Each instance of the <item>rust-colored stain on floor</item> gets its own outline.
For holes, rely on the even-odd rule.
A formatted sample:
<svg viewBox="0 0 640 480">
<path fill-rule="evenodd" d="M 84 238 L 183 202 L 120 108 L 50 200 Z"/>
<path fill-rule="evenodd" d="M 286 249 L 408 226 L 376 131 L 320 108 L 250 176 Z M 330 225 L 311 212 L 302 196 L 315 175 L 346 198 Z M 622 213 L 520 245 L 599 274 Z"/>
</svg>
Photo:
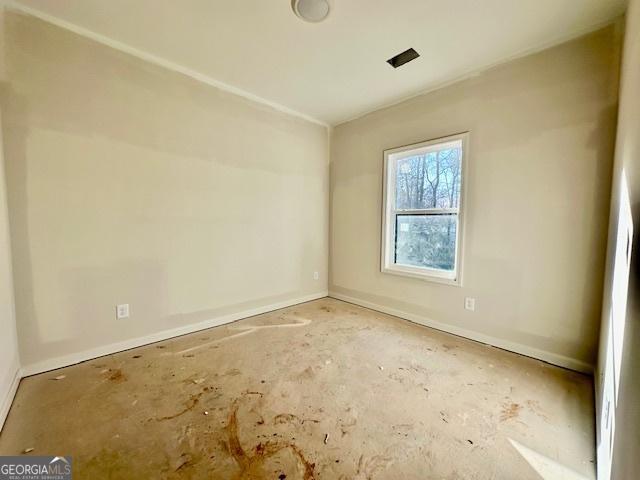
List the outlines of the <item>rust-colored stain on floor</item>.
<svg viewBox="0 0 640 480">
<path fill-rule="evenodd" d="M 295 470 L 301 470 L 303 480 L 309 480 L 314 478 L 314 469 L 315 465 L 305 458 L 300 448 L 291 440 L 284 440 L 275 435 L 275 439 L 268 438 L 260 442 L 252 449 L 252 453 L 248 453 L 241 445 L 238 432 L 238 411 L 241 399 L 236 399 L 233 404 L 227 425 L 227 443 L 229 452 L 241 468 L 237 478 L 268 478 L 271 471 L 265 467 L 266 461 L 285 451 L 289 453 L 299 465 Z M 277 475 L 284 478 L 288 475 L 283 472 Z M 262 395 L 250 392 L 246 395 Z M 264 419 L 257 424 L 264 425 Z M 272 473 L 278 473 L 278 467 Z M 276 468 L 277 462 L 273 462 Z M 283 416 L 279 414 L 276 418 Z"/>
<path fill-rule="evenodd" d="M 23 379 L 0 440 L 0 455 L 18 455 L 30 448 L 28 455 L 72 455 L 75 478 L 82 479 L 360 479 L 541 479 L 535 465 L 523 457 L 511 444 L 515 441 L 588 479 L 594 479 L 593 403 L 591 378 L 332 299 L 322 299 L 167 341 Z"/>
<path fill-rule="evenodd" d="M 511 402 L 503 405 L 501 412 L 500 419 L 502 421 L 506 421 L 512 419 L 517 418 L 522 408 L 522 406 L 516 403 Z"/>
</svg>

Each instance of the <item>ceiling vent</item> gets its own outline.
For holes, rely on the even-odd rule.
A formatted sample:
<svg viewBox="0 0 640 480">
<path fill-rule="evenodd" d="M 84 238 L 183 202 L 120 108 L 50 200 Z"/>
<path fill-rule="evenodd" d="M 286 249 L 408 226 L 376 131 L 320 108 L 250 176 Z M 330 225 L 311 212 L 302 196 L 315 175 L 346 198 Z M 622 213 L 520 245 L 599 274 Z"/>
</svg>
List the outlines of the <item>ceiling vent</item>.
<svg viewBox="0 0 640 480">
<path fill-rule="evenodd" d="M 391 58 L 387 61 L 392 67 L 397 68 L 421 56 L 412 48 L 410 48 L 405 51 Z"/>
</svg>

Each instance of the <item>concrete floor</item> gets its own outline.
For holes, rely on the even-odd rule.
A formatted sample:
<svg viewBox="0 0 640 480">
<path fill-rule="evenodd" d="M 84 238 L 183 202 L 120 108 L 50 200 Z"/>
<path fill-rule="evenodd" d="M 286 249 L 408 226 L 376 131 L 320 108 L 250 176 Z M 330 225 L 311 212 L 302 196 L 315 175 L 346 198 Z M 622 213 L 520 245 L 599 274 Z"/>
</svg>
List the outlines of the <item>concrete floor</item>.
<svg viewBox="0 0 640 480">
<path fill-rule="evenodd" d="M 0 455 L 16 455 L 31 447 L 30 455 L 72 455 L 76 479 L 218 478 L 321 479 L 594 479 L 593 380 L 585 376 L 332 299 L 322 299 L 167 341 L 105 357 L 22 380 L 0 440 Z"/>
</svg>

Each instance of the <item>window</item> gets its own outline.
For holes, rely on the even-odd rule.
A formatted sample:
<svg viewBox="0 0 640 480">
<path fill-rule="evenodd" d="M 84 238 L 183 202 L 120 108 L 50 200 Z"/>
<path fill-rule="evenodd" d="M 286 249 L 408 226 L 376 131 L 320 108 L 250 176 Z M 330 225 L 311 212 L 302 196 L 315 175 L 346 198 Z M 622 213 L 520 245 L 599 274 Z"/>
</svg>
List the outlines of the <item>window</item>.
<svg viewBox="0 0 640 480">
<path fill-rule="evenodd" d="M 382 246 L 382 271 L 416 277 L 448 284 L 460 284 L 461 272 L 461 242 L 463 226 L 463 188 L 467 133 L 384 151 L 384 208 Z"/>
</svg>

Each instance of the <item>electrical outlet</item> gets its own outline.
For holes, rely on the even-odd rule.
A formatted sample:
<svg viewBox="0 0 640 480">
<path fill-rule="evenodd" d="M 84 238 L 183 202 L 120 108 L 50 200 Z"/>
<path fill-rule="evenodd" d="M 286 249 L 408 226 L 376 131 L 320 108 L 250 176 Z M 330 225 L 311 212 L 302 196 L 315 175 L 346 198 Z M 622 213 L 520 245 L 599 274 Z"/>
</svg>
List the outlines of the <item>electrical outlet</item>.
<svg viewBox="0 0 640 480">
<path fill-rule="evenodd" d="M 122 304 L 116 306 L 116 315 L 117 319 L 122 319 L 129 318 L 130 314 L 129 309 L 129 304 Z"/>
<path fill-rule="evenodd" d="M 464 305 L 466 310 L 473 311 L 475 310 L 475 298 L 470 297 L 466 297 L 465 299 L 465 303 Z"/>
<path fill-rule="evenodd" d="M 319 272 L 315 271 L 313 274 L 313 279 L 315 280 L 319 280 Z"/>
</svg>

